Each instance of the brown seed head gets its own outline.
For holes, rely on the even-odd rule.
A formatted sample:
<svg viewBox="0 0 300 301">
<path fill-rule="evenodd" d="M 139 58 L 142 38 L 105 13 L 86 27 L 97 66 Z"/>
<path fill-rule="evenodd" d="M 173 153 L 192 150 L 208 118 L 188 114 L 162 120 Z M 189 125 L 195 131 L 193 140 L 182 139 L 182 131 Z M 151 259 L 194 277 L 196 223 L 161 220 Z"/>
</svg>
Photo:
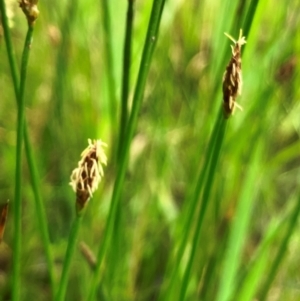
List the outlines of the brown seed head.
<svg viewBox="0 0 300 301">
<path fill-rule="evenodd" d="M 78 164 L 78 167 L 74 169 L 71 175 L 71 180 L 70 184 L 76 193 L 76 206 L 77 214 L 79 214 L 85 206 L 88 201 L 92 196 L 93 192 L 97 189 L 100 182 L 104 174 L 103 171 L 102 164 L 107 165 L 107 159 L 103 149 L 103 147 L 107 145 L 100 140 L 94 140 L 88 139 L 89 146 L 83 151 L 81 155 L 81 159 Z"/>
<path fill-rule="evenodd" d="M 38 18 L 39 12 L 37 5 L 38 1 L 39 0 L 20 0 L 19 5 L 23 11 L 27 19 L 29 26 L 33 26 L 34 25 L 37 18 Z"/>
<path fill-rule="evenodd" d="M 223 76 L 223 101 L 224 113 L 226 118 L 233 114 L 235 107 L 242 109 L 235 101 L 238 95 L 240 95 L 242 90 L 242 80 L 241 57 L 241 46 L 246 43 L 245 37 L 242 36 L 242 29 L 240 32 L 239 39 L 236 41 L 229 35 L 225 33 L 228 38 L 234 42 L 234 46 L 231 46 L 232 50 L 232 56 L 228 65 L 227 66 Z"/>
</svg>

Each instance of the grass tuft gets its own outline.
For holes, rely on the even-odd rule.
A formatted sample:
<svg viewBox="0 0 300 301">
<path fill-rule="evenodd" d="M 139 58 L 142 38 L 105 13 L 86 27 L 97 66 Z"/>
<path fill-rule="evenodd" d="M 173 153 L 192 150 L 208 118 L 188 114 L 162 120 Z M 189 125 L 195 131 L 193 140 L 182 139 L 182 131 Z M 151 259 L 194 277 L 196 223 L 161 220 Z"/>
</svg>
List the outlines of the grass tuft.
<svg viewBox="0 0 300 301">
<path fill-rule="evenodd" d="M 7 214 L 4 206 L 0 237 L 0 300 L 119 300 L 162 301 L 215 300 L 219 301 L 267 299 L 294 301 L 300 298 L 297 288 L 299 253 L 297 223 L 299 216 L 299 113 L 299 35 L 300 17 L 298 0 L 274 4 L 269 1 L 172 1 L 102 1 L 95 6 L 94 1 L 46 2 L 22 1 L 19 8 L 17 2 L 0 0 L 0 89 L 1 93 L 0 112 L 0 190 L 3 202 L 9 199 L 11 209 Z M 103 182 L 94 172 L 103 170 L 95 165 L 95 157 L 82 158 L 73 173 L 71 168 L 76 160 L 81 143 L 91 136 L 109 141 L 109 158 Z M 76 209 L 69 181 L 72 172 L 71 185 L 76 194 Z M 242 27 L 245 40 L 238 32 Z M 15 97 L 17 106 L 10 103 Z"/>
</svg>

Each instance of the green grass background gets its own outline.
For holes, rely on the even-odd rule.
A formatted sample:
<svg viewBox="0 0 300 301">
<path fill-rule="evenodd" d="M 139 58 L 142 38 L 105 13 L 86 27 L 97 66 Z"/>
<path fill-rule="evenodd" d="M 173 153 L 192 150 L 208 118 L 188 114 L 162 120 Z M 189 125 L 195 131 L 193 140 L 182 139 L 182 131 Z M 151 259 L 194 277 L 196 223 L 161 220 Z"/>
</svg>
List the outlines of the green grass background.
<svg viewBox="0 0 300 301">
<path fill-rule="evenodd" d="M 95 300 L 206 300 L 285 300 L 300 299 L 299 249 L 300 159 L 300 91 L 299 87 L 300 19 L 300 4 L 298 0 L 275 2 L 270 0 L 250 1 L 183 1 L 167 0 L 164 6 L 157 40 L 130 149 L 129 161 L 108 245 L 103 261 Z M 39 175 L 39 186 L 45 211 L 55 275 L 54 291 L 58 286 L 71 226 L 75 216 L 75 196 L 68 183 L 71 172 L 77 165 L 81 151 L 86 147 L 88 138 L 101 139 L 107 143 L 108 164 L 103 181 L 88 206 L 82 221 L 78 241 L 84 241 L 94 254 L 98 253 L 104 234 L 113 191 L 122 156 L 116 156 L 119 143 L 122 84 L 125 77 L 129 80 L 129 116 L 133 99 L 153 1 L 135 0 L 134 9 L 130 71 L 122 69 L 126 21 L 127 1 L 39 1 L 40 15 L 35 25 L 27 72 L 25 99 L 27 126 Z M 0 256 L 7 264 L 14 245 L 14 205 L 17 108 L 4 37 L 0 37 L 0 203 L 10 199 L 10 208 Z M 27 161 L 24 154 L 22 168 L 22 227 L 20 300 L 56 300 L 52 296 L 44 244 L 41 235 Z M 242 66 L 244 83 L 242 95 L 236 100 L 243 108 L 226 122 L 218 112 L 222 105 L 222 76 L 231 55 L 230 41 L 224 36 L 225 31 L 237 39 L 240 27 L 245 30 L 247 43 L 243 51 Z M 76 247 L 71 267 L 66 300 L 87 300 L 94 270 Z M 20 65 L 27 24 L 22 12 L 14 1 L 11 34 L 17 65 Z M 11 269 L 0 269 L 3 282 L 0 299 L 10 294 Z"/>
</svg>

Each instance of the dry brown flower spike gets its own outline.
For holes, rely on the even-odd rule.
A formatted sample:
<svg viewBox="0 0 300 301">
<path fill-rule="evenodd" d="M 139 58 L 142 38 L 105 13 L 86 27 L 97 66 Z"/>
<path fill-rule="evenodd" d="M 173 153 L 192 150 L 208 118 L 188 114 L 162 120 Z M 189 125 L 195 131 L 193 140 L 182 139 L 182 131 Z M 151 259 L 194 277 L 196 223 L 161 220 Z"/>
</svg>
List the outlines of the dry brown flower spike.
<svg viewBox="0 0 300 301">
<path fill-rule="evenodd" d="M 88 147 L 83 151 L 81 155 L 81 159 L 78 164 L 78 167 L 74 169 L 71 175 L 71 180 L 70 184 L 76 193 L 76 206 L 77 214 L 79 214 L 82 210 L 97 188 L 104 174 L 102 166 L 107 164 L 107 158 L 104 152 L 103 147 L 108 146 L 100 140 L 94 140 L 88 139 Z"/>
<path fill-rule="evenodd" d="M 39 12 L 37 5 L 38 1 L 39 0 L 20 0 L 19 5 L 25 14 L 28 21 L 29 26 L 33 26 L 34 25 L 37 18 L 38 18 Z"/>
<path fill-rule="evenodd" d="M 239 38 L 237 41 L 229 35 L 225 33 L 228 38 L 234 42 L 234 46 L 231 46 L 232 50 L 232 56 L 230 61 L 226 68 L 225 72 L 223 76 L 223 106 L 224 110 L 225 118 L 229 118 L 233 113 L 236 107 L 242 110 L 242 107 L 238 105 L 235 101 L 238 95 L 240 95 L 242 90 L 242 81 L 241 58 L 241 46 L 246 43 L 245 37 L 242 36 L 242 30 L 240 30 Z"/>
</svg>

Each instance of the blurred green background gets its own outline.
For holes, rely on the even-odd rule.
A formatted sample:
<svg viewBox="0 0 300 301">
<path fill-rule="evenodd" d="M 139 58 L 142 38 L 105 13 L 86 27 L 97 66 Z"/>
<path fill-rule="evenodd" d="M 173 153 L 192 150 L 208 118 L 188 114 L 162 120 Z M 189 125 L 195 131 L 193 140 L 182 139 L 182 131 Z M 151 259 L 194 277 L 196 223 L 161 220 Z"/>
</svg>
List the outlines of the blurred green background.
<svg viewBox="0 0 300 301">
<path fill-rule="evenodd" d="M 104 275 L 98 293 L 98 300 L 158 300 L 160 294 L 168 285 L 167 262 L 172 268 L 184 218 L 189 210 L 189 196 L 193 192 L 198 173 L 203 168 L 209 139 L 222 102 L 222 75 L 231 56 L 231 41 L 224 36 L 224 31 L 236 38 L 247 17 L 252 1 L 194 1 L 167 0 L 163 11 L 159 35 L 147 82 L 137 128 L 131 144 L 129 165 L 110 247 L 104 262 Z M 300 37 L 300 0 L 280 1 L 262 0 L 257 3 L 242 58 L 243 92 L 237 100 L 244 110 L 237 110 L 229 120 L 206 214 L 185 300 L 218 300 L 218 289 L 227 271 L 223 271 L 228 234 L 233 225 L 237 207 L 242 201 L 242 188 L 247 185 L 251 205 L 248 214 L 250 218 L 231 300 L 258 300 L 271 272 L 269 270 L 283 241 L 300 196 L 300 91 L 299 87 Z M 93 252 L 97 253 L 104 230 L 117 168 L 116 151 L 118 144 L 121 100 L 123 48 L 126 22 L 127 1 L 108 0 L 109 15 L 103 7 L 103 1 L 39 1 L 40 15 L 36 23 L 30 56 L 25 96 L 27 124 L 40 176 L 40 183 L 58 281 L 67 243 L 71 223 L 75 215 L 75 196 L 68 183 L 72 171 L 77 165 L 81 152 L 87 145 L 87 139 L 101 139 L 107 143 L 108 164 L 103 181 L 89 204 L 84 217 L 79 239 L 85 242 Z M 4 239 L 7 248 L 12 248 L 13 236 L 13 210 L 17 109 L 3 34 L 0 30 L 0 202 L 11 201 Z M 22 196 L 23 202 L 22 237 L 22 300 L 51 300 L 49 281 L 37 220 L 26 157 L 24 155 Z M 289 239 L 265 300 L 300 300 L 300 237 L 299 221 L 289 233 Z M 129 111 L 133 95 L 153 1 L 136 0 L 134 4 L 131 63 L 129 78 Z M 74 258 L 66 300 L 85 300 L 92 271 L 90 265 L 78 249 Z M 16 1 L 7 1 L 13 44 L 19 65 L 27 27 L 26 20 Z M 245 183 L 248 173 L 256 162 L 253 155 L 258 147 L 263 151 L 254 175 L 254 181 Z M 177 281 L 180 283 L 192 237 L 190 233 Z M 258 263 L 254 281 L 247 271 L 252 262 Z M 253 291 L 239 294 L 238 285 L 246 290 L 247 283 L 253 284 Z M 9 279 L 10 272 L 8 268 L 0 274 Z M 264 242 L 266 247 L 255 257 Z M 192 231 L 196 224 L 196 217 L 192 224 Z"/>
</svg>

